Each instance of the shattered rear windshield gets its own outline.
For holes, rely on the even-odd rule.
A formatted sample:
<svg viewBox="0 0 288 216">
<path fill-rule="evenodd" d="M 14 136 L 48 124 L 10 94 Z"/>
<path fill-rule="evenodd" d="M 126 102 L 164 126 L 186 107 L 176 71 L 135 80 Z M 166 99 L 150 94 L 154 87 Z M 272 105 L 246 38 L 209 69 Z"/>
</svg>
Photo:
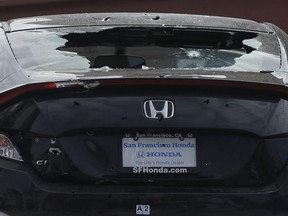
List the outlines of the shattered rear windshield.
<svg viewBox="0 0 288 216">
<path fill-rule="evenodd" d="M 33 30 L 14 32 L 8 34 L 8 38 L 14 53 L 19 63 L 24 69 L 44 71 L 87 71 L 103 67 L 126 69 L 196 69 L 240 71 L 274 71 L 280 69 L 280 55 L 276 38 L 274 34 L 234 31 L 204 30 L 184 28 L 167 28 L 153 27 L 139 28 L 117 27 L 82 27 L 80 28 L 57 28 Z"/>
</svg>

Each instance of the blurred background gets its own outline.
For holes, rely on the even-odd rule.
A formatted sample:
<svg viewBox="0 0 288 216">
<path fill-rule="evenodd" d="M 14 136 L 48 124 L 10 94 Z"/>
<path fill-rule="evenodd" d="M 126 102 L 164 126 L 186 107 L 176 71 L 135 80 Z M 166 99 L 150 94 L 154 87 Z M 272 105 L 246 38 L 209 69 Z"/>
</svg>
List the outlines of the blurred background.
<svg viewBox="0 0 288 216">
<path fill-rule="evenodd" d="M 287 21 L 288 0 L 241 0 L 237 1 L 233 0 L 137 0 L 58 0 L 0 0 L 0 19 L 5 20 L 22 17 L 41 15 L 66 13 L 93 12 L 167 12 L 180 13 L 199 14 L 225 16 L 251 19 L 261 22 L 270 22 L 277 25 L 287 32 L 288 32 L 288 19 Z"/>
</svg>

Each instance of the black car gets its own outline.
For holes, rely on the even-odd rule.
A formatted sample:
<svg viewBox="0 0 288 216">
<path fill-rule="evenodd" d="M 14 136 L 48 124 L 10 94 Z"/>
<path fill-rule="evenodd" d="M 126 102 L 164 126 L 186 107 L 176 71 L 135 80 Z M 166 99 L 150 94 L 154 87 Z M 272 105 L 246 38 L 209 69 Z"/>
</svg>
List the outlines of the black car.
<svg viewBox="0 0 288 216">
<path fill-rule="evenodd" d="M 16 19 L 1 23 L 0 40 L 0 210 L 7 215 L 88 215 L 138 215 L 257 216 L 288 216 L 288 172 L 287 168 L 288 150 L 288 111 L 287 64 L 288 36 L 275 25 L 239 19 L 181 14 L 99 13 L 56 15 Z"/>
</svg>

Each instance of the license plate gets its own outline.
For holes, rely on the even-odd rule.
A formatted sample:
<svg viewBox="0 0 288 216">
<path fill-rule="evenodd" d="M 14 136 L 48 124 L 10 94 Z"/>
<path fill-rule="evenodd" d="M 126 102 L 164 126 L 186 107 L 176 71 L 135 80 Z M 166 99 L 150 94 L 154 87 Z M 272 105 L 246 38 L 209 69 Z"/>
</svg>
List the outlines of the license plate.
<svg viewBox="0 0 288 216">
<path fill-rule="evenodd" d="M 140 169 L 134 169 L 139 167 L 146 168 L 168 168 L 168 173 L 170 173 L 169 168 L 188 168 L 188 169 L 197 167 L 196 150 L 196 138 L 153 138 L 146 137 L 137 139 L 133 138 L 122 138 L 122 168 L 131 168 L 135 171 Z"/>
</svg>

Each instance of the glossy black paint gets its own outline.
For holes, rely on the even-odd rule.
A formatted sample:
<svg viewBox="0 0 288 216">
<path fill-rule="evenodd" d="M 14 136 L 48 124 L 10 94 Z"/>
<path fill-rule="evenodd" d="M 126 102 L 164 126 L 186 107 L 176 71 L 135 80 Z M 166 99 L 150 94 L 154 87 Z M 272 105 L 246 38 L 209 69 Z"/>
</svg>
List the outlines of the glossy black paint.
<svg viewBox="0 0 288 216">
<path fill-rule="evenodd" d="M 122 132 L 137 132 L 137 130 L 146 129 L 188 130 L 211 129 L 236 130 L 253 134 L 260 137 L 266 137 L 284 134 L 287 126 L 286 119 L 286 110 L 281 108 L 287 105 L 286 96 L 279 93 L 273 93 L 265 92 L 265 96 L 261 90 L 219 87 L 167 86 L 157 86 L 157 81 L 152 85 L 146 85 L 114 86 L 100 86 L 91 90 L 83 89 L 67 91 L 61 90 L 56 90 L 48 92 L 33 93 L 29 94 L 22 99 L 16 99 L 2 107 L 1 118 L 1 127 L 54 137 L 60 136 L 84 129 L 106 130 L 110 133 L 114 130 L 119 130 Z M 175 115 L 170 119 L 158 120 L 146 118 L 144 114 L 144 102 L 151 99 L 171 100 L 175 105 Z"/>
<path fill-rule="evenodd" d="M 50 213 L 54 215 L 81 215 L 84 208 L 88 215 L 135 215 L 135 205 L 148 203 L 151 207 L 151 215 L 185 215 L 201 213 L 203 215 L 239 215 L 251 212 L 255 215 L 272 215 L 288 211 L 281 203 L 286 203 L 286 165 L 288 150 L 288 142 L 284 135 L 279 139 L 268 138 L 267 135 L 278 135 L 286 126 L 284 118 L 276 124 L 272 124 L 273 116 L 279 115 L 277 107 L 287 101 L 279 95 L 262 95 L 257 91 L 250 91 L 249 95 L 246 90 L 204 89 L 185 87 L 174 89 L 164 87 L 160 89 L 155 86 L 135 88 L 131 87 L 99 87 L 93 90 L 74 90 L 41 92 L 22 96 L 2 107 L 1 118 L 1 128 L 17 145 L 26 164 L 21 165 L 12 161 L 6 164 L 0 172 L 3 201 L 1 209 L 11 215 L 17 215 L 24 210 L 25 215 Z M 127 174 L 120 172 L 121 162 L 120 158 L 121 140 L 125 133 L 166 133 L 191 132 L 197 140 L 199 163 L 199 172 L 182 175 L 171 175 Z M 172 100 L 175 104 L 175 118 L 162 120 L 146 119 L 143 112 L 143 102 L 151 98 Z M 56 158 L 48 152 L 50 147 L 59 147 L 62 155 Z M 48 160 L 47 164 L 36 164 L 40 160 Z M 180 104 L 185 102 L 186 106 Z"/>
<path fill-rule="evenodd" d="M 217 71 L 197 71 L 196 75 L 189 71 L 138 71 L 115 70 L 103 72 L 87 71 L 84 76 L 75 76 L 76 80 L 95 79 L 99 86 L 80 88 L 61 88 L 48 91 L 35 91 L 15 97 L 0 105 L 0 131 L 9 137 L 24 159 L 23 163 L 0 158 L 0 210 L 11 215 L 136 215 L 136 205 L 151 205 L 151 215 L 167 215 L 236 216 L 250 215 L 283 216 L 288 214 L 287 204 L 288 200 L 287 169 L 288 142 L 287 137 L 288 120 L 286 82 L 287 60 L 285 51 L 288 47 L 286 34 L 271 24 L 260 24 L 250 21 L 210 17 L 188 16 L 179 16 L 148 14 L 134 14 L 132 18 L 122 14 L 108 18 L 108 14 L 92 15 L 87 15 L 44 17 L 40 18 L 13 20 L 3 24 L 0 32 L 1 46 L 0 89 L 3 96 L 21 85 L 46 81 L 71 81 L 69 76 L 57 77 L 41 76 L 33 79 L 21 70 L 15 59 L 5 38 L 8 32 L 29 29 L 64 26 L 80 25 L 121 25 L 129 23 L 133 26 L 140 24 L 158 26 L 166 25 L 186 27 L 241 30 L 277 33 L 282 60 L 279 71 L 260 73 L 244 73 Z M 170 175 L 128 174 L 121 171 L 121 138 L 127 133 L 134 135 L 138 133 L 192 133 L 197 141 L 198 169 L 190 174 L 180 175 Z M 175 103 L 175 116 L 171 119 L 148 119 L 144 116 L 143 103 L 150 99 L 161 99 L 170 100 Z M 189 81 L 195 79 L 199 79 L 206 83 L 205 87 L 188 83 L 175 85 L 170 84 L 180 80 Z M 59 155 L 50 152 L 50 147 L 62 151 Z M 227 81 L 231 84 L 228 89 L 221 85 Z M 261 88 L 251 88 L 255 83 L 262 84 Z M 114 85 L 126 79 L 131 83 Z M 143 83 L 146 78 L 151 78 L 151 84 Z M 169 78 L 174 78 L 168 86 Z"/>
<path fill-rule="evenodd" d="M 41 190 L 41 186 L 33 183 L 29 177 L 25 174 L 7 170 L 2 170 L 0 174 L 3 183 L 0 188 L 2 197 L 1 208 L 3 211 L 11 215 L 117 215 L 135 215 L 135 206 L 138 204 L 149 204 L 151 207 L 151 215 L 189 215 L 193 214 L 208 215 L 248 215 L 252 213 L 255 215 L 286 215 L 287 211 L 286 203 L 287 199 L 286 193 L 287 188 L 287 184 L 281 184 L 281 189 L 277 187 L 266 191 L 254 189 L 249 189 L 233 190 L 233 188 L 218 188 L 175 186 L 166 187 L 140 186 L 91 186 L 87 187 L 83 186 L 79 187 L 73 187 L 73 192 L 65 193 L 59 191 L 55 192 L 58 187 L 62 189 L 63 185 L 59 184 L 48 184 L 55 190 Z M 11 175 L 17 180 L 11 180 Z"/>
</svg>

